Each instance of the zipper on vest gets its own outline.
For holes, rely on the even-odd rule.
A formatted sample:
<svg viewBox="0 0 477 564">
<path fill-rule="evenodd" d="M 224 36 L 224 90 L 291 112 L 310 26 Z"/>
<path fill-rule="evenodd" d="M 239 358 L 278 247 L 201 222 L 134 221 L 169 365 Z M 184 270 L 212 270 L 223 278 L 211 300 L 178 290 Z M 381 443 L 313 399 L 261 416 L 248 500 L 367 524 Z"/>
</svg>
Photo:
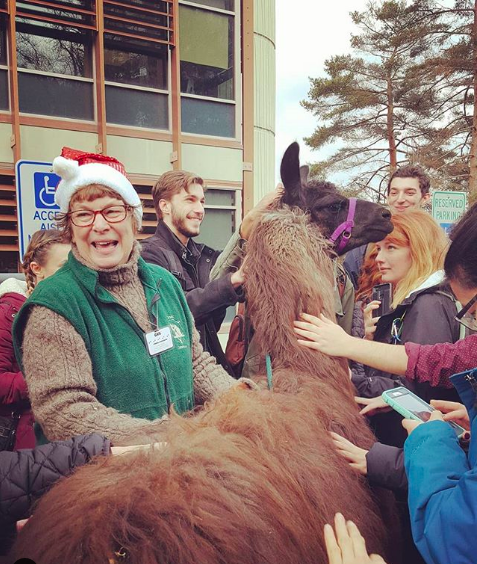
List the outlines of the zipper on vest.
<svg viewBox="0 0 477 564">
<path fill-rule="evenodd" d="M 166 375 L 165 371 L 163 367 L 162 361 L 159 356 L 158 361 L 158 363 L 163 377 L 165 396 L 166 396 L 167 408 L 167 413 L 169 413 L 170 403 L 170 397 L 168 389 L 168 384 Z"/>
<path fill-rule="evenodd" d="M 158 362 L 161 373 L 163 378 L 164 384 L 164 389 L 166 398 L 167 408 L 167 412 L 169 412 L 170 404 L 170 397 L 168 389 L 167 379 L 165 371 L 159 354 Z M 129 314 L 132 319 L 141 333 L 144 334 L 144 332 L 135 319 L 127 308 L 118 302 L 117 306 L 118 305 Z M 153 296 L 154 304 L 157 303 L 160 298 L 160 294 L 158 292 Z M 149 319 L 149 321 L 155 323 L 158 328 L 158 316 L 153 320 Z M 148 309 L 148 314 L 151 315 L 151 311 L 150 313 Z M 151 306 L 153 305 L 151 302 Z"/>
</svg>

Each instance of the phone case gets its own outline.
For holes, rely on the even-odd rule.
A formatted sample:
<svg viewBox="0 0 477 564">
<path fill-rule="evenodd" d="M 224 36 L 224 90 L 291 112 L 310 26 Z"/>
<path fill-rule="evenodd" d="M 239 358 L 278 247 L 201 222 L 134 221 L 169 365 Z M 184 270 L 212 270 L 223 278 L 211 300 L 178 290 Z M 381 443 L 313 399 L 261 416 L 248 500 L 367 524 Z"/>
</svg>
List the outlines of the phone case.
<svg viewBox="0 0 477 564">
<path fill-rule="evenodd" d="M 420 418 L 406 408 L 401 405 L 388 395 L 388 393 L 396 391 L 396 387 L 394 389 L 383 392 L 382 395 L 383 400 L 391 407 L 399 413 L 405 418 L 410 419 L 421 422 L 423 421 Z M 466 434 L 466 430 L 462 427 L 454 422 L 448 421 L 447 423 L 452 427 L 456 434 L 460 438 Z M 424 402 L 422 407 L 427 407 L 431 412 L 436 410 Z"/>
<path fill-rule="evenodd" d="M 388 395 L 388 391 L 384 391 L 382 394 L 382 397 L 384 401 L 405 418 L 414 420 L 419 421 L 423 421 L 413 413 L 401 405 Z M 391 389 L 390 391 L 395 391 L 395 389 Z M 430 411 L 433 411 L 432 407 Z"/>
</svg>

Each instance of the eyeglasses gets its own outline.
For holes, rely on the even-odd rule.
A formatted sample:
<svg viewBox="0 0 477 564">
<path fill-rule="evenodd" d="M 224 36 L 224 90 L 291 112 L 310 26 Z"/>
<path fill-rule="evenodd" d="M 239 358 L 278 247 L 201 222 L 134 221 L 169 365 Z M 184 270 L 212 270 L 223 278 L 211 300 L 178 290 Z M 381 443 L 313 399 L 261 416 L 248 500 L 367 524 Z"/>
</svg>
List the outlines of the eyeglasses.
<svg viewBox="0 0 477 564">
<path fill-rule="evenodd" d="M 477 293 L 462 309 L 455 317 L 457 321 L 466 327 L 471 330 L 477 331 L 477 312 L 470 313 L 469 311 L 472 307 L 477 301 Z"/>
<path fill-rule="evenodd" d="M 85 227 L 93 225 L 98 214 L 101 214 L 104 219 L 110 224 L 122 222 L 133 208 L 128 205 L 113 205 L 100 210 L 95 211 L 89 210 L 81 210 L 70 212 L 66 215 L 70 218 L 73 225 L 80 227 Z"/>
</svg>

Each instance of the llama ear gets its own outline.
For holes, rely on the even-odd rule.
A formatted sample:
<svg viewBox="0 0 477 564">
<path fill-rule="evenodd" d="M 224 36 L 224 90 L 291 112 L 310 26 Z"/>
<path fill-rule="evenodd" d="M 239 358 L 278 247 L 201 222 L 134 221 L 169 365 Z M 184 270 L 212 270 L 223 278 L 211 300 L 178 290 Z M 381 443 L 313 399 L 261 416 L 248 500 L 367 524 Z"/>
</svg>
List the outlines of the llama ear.
<svg viewBox="0 0 477 564">
<path fill-rule="evenodd" d="M 282 201 L 284 203 L 291 206 L 300 204 L 301 198 L 301 184 L 299 158 L 299 144 L 295 141 L 286 150 L 282 159 L 280 171 L 284 190 Z"/>
<path fill-rule="evenodd" d="M 308 177 L 310 169 L 308 165 L 302 165 L 300 168 L 300 175 L 301 183 L 303 184 L 307 184 L 308 180 Z"/>
</svg>

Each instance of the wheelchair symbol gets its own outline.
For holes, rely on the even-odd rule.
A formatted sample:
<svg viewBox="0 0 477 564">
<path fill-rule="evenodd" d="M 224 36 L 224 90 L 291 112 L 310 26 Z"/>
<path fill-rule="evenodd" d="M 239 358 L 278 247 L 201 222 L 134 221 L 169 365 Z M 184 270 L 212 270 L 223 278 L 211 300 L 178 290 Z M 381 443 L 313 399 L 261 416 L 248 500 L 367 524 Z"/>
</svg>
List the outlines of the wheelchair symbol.
<svg viewBox="0 0 477 564">
<path fill-rule="evenodd" d="M 60 207 L 55 204 L 54 198 L 56 187 L 60 179 L 55 173 L 34 173 L 35 206 L 38 208 L 57 209 Z"/>
</svg>

